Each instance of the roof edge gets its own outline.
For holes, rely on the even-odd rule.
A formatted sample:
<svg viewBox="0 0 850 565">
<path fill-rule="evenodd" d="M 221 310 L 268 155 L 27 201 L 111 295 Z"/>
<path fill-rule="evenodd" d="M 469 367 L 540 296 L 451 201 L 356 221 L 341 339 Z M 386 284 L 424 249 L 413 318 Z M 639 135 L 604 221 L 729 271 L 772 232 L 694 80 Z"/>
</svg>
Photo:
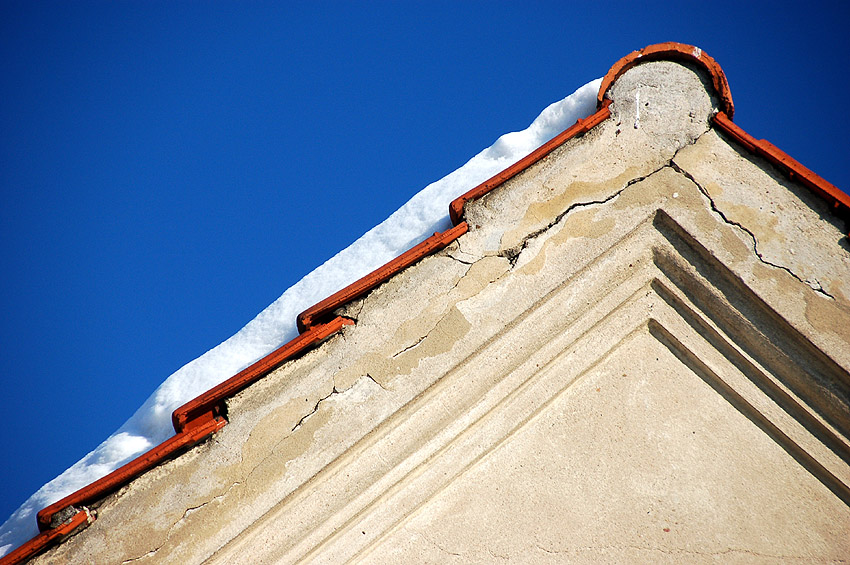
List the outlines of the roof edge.
<svg viewBox="0 0 850 565">
<path fill-rule="evenodd" d="M 338 317 L 328 322 L 317 326 L 291 340 L 227 380 L 176 409 L 172 415 L 172 420 L 176 434 L 150 450 L 96 481 L 76 491 L 39 511 L 37 515 L 38 527 L 43 533 L 56 526 L 57 518 L 66 514 L 65 510 L 71 508 L 81 512 L 81 508 L 104 497 L 160 463 L 199 443 L 226 425 L 227 421 L 223 402 L 256 381 L 265 376 L 282 364 L 313 347 L 353 322 L 346 318 Z"/>
<path fill-rule="evenodd" d="M 304 332 L 322 320 L 332 315 L 333 311 L 366 294 L 373 288 L 424 257 L 442 249 L 468 231 L 467 222 L 460 221 L 453 227 L 441 233 L 437 232 L 433 235 L 387 263 L 297 315 L 296 322 L 299 332 Z"/>
<path fill-rule="evenodd" d="M 598 111 L 584 119 L 578 119 L 575 124 L 542 145 L 528 155 L 489 179 L 455 199 L 449 204 L 449 213 L 452 223 L 457 225 L 461 222 L 465 204 L 471 201 L 479 199 L 494 189 L 547 156 L 554 150 L 572 138 L 587 132 L 610 117 L 610 100 L 603 100 L 599 106 Z"/>
<path fill-rule="evenodd" d="M 724 114 L 719 113 L 712 118 L 714 126 L 748 151 L 768 161 L 792 181 L 800 183 L 826 201 L 832 211 L 841 216 L 850 224 L 850 196 L 806 167 L 798 161 L 765 139 L 757 139 L 745 131 Z M 846 234 L 850 239 L 850 225 L 845 227 Z"/>
</svg>

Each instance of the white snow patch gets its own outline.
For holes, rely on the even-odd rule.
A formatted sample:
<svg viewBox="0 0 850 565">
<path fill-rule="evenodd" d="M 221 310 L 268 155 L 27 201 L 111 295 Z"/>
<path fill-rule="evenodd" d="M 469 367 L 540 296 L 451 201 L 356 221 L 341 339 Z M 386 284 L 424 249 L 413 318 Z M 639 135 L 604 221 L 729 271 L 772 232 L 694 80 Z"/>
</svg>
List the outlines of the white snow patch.
<svg viewBox="0 0 850 565">
<path fill-rule="evenodd" d="M 180 369 L 165 380 L 126 423 L 94 450 L 60 475 L 42 487 L 17 509 L 0 528 L 0 557 L 38 533 L 35 517 L 39 510 L 102 477 L 173 435 L 171 414 L 176 408 L 227 379 L 297 335 L 295 321 L 297 314 L 387 262 L 437 231 L 449 229 L 448 206 L 452 200 L 503 170 L 582 118 L 594 113 L 600 78 L 585 85 L 566 98 L 547 107 L 526 130 L 505 134 L 458 169 L 423 189 L 387 219 L 288 289 L 273 303 L 232 337 Z"/>
</svg>

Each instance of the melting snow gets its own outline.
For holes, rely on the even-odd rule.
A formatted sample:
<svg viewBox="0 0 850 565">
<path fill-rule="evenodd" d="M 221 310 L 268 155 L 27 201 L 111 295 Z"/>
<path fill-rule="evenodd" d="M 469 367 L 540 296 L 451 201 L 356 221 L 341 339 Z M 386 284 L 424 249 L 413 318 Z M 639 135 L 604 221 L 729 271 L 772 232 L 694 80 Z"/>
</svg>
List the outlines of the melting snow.
<svg viewBox="0 0 850 565">
<path fill-rule="evenodd" d="M 107 474 L 173 435 L 171 414 L 174 409 L 230 377 L 297 335 L 295 321 L 297 314 L 385 263 L 432 234 L 449 228 L 448 205 L 452 200 L 506 168 L 582 118 L 593 113 L 601 78 L 585 85 L 566 98 L 547 107 L 526 130 L 504 134 L 490 147 L 482 151 L 458 169 L 423 189 L 387 219 L 288 289 L 274 302 L 232 337 L 180 369 L 165 380 L 125 424 L 94 450 L 60 475 L 39 489 L 0 528 L 0 557 L 38 533 L 35 516 L 39 510 Z"/>
</svg>

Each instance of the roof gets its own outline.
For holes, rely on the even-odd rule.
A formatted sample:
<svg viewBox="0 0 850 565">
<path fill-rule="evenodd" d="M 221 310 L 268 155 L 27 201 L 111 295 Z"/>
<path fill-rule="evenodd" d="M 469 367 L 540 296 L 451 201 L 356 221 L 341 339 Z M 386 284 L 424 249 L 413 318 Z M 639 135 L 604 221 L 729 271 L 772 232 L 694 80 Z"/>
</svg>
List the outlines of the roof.
<svg viewBox="0 0 850 565">
<path fill-rule="evenodd" d="M 698 67 L 708 76 L 719 102 L 720 111 L 713 118 L 713 126 L 747 151 L 768 161 L 781 173 L 804 186 L 825 200 L 837 215 L 850 219 L 850 197 L 765 140 L 757 140 L 732 122 L 734 107 L 728 84 L 721 68 L 712 58 L 698 48 L 677 43 L 661 43 L 631 53 L 613 65 L 602 81 L 597 100 L 597 112 L 581 120 L 518 162 L 451 202 L 449 212 L 453 227 L 441 233 L 437 233 L 366 276 L 304 311 L 296 317 L 300 335 L 229 379 L 178 408 L 172 415 L 175 435 L 117 470 L 41 510 L 37 517 L 40 534 L 0 560 L 3 565 L 24 561 L 91 523 L 97 516 L 86 508 L 166 460 L 174 457 L 206 439 L 228 424 L 226 401 L 286 362 L 315 347 L 355 321 L 338 313 L 343 307 L 366 294 L 424 257 L 444 248 L 467 232 L 469 227 L 464 217 L 466 204 L 479 199 L 543 159 L 567 141 L 585 134 L 610 117 L 608 91 L 627 70 L 646 61 L 671 60 Z"/>
</svg>

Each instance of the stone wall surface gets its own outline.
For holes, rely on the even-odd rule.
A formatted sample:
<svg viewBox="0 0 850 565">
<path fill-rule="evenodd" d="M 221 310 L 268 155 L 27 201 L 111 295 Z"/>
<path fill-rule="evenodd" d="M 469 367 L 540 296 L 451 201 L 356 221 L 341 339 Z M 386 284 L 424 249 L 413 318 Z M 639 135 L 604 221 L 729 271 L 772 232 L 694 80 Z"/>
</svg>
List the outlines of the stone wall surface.
<svg viewBox="0 0 850 565">
<path fill-rule="evenodd" d="M 839 561 L 850 556 L 850 259 L 842 227 L 819 200 L 710 128 L 717 103 L 705 78 L 685 64 L 653 61 L 631 68 L 611 88 L 612 117 L 465 208 L 470 233 L 344 308 L 357 324 L 230 399 L 227 425 L 209 441 L 137 479 L 97 507 L 98 519 L 83 532 L 36 559 L 35 563 L 232 563 L 661 562 L 717 562 Z"/>
</svg>

